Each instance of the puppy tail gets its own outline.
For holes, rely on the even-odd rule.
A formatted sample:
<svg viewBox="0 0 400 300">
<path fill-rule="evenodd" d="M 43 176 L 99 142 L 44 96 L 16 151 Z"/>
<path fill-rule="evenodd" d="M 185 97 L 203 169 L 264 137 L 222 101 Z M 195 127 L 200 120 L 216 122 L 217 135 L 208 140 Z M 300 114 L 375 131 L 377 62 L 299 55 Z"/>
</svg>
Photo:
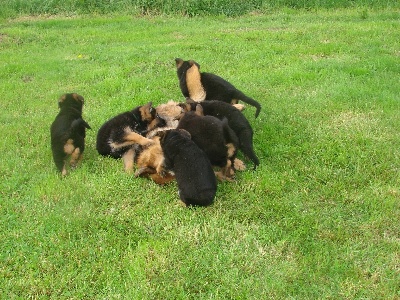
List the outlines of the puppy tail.
<svg viewBox="0 0 400 300">
<path fill-rule="evenodd" d="M 256 107 L 255 119 L 256 118 L 257 118 L 261 110 L 261 105 L 255 100 L 247 96 L 242 92 L 238 90 L 236 90 L 234 96 L 235 99 L 241 100 L 246 103 L 255 107 Z"/>
<path fill-rule="evenodd" d="M 253 132 L 250 130 L 242 130 L 239 135 L 239 140 L 240 142 L 239 147 L 242 152 L 246 156 L 254 163 L 254 169 L 253 167 L 254 171 L 260 163 L 258 158 L 254 151 L 253 146 Z"/>
<path fill-rule="evenodd" d="M 91 129 L 90 125 L 84 120 L 81 118 L 77 118 L 79 119 L 76 119 L 72 122 L 71 127 L 71 131 L 74 131 L 79 128 L 83 127 L 89 129 Z"/>
<path fill-rule="evenodd" d="M 228 122 L 227 118 L 223 118 L 222 122 L 223 128 L 223 132 L 226 143 L 231 143 L 236 147 L 238 146 L 239 142 L 239 140 L 236 134 L 231 128 L 228 123 Z"/>
</svg>

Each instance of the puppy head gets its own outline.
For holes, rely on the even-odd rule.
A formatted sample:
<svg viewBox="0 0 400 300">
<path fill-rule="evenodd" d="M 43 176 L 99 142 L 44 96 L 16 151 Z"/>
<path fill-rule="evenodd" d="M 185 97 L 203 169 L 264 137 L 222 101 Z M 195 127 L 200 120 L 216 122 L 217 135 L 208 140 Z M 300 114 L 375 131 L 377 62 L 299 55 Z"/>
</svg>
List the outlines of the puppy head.
<svg viewBox="0 0 400 300">
<path fill-rule="evenodd" d="M 185 61 L 180 58 L 176 58 L 175 60 L 176 64 L 177 72 L 179 78 L 181 78 L 182 75 L 186 74 L 187 70 L 189 70 L 192 66 L 196 66 L 194 67 L 199 70 L 200 68 L 200 66 L 197 62 L 193 61 L 195 60 Z"/>
<path fill-rule="evenodd" d="M 173 101 L 169 101 L 168 103 L 164 104 L 162 104 L 156 107 L 156 112 L 157 110 L 158 115 L 166 121 L 166 126 L 171 127 L 176 127 L 180 118 L 182 114 L 183 113 L 182 108 L 179 104 Z"/>
<path fill-rule="evenodd" d="M 160 143 L 163 144 L 166 139 L 178 139 L 182 138 L 186 139 L 191 140 L 191 136 L 189 132 L 183 129 L 172 129 L 168 130 L 162 131 L 156 134 L 160 137 Z"/>
<path fill-rule="evenodd" d="M 150 122 L 147 127 L 147 131 L 149 132 L 155 129 L 155 128 L 162 127 L 166 126 L 166 121 L 157 114 L 156 114 L 155 118 L 151 121 Z"/>
<path fill-rule="evenodd" d="M 156 111 L 152 106 L 152 102 L 150 102 L 140 107 L 139 108 L 139 109 L 141 116 L 142 121 L 149 123 L 155 119 L 156 117 Z"/>
<path fill-rule="evenodd" d="M 76 93 L 68 93 L 61 96 L 58 102 L 58 105 L 60 109 L 67 108 L 73 108 L 81 112 L 84 102 L 84 98 L 80 95 Z"/>
</svg>

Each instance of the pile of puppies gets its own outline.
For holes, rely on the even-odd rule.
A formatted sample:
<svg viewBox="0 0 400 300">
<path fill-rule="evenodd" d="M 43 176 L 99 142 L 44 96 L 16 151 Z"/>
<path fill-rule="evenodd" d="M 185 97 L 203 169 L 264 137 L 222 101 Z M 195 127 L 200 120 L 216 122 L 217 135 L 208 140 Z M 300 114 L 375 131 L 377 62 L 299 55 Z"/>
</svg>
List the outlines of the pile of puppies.
<svg viewBox="0 0 400 300">
<path fill-rule="evenodd" d="M 177 57 L 175 61 L 181 91 L 186 98 L 186 102 L 178 103 L 171 101 L 154 108 L 151 102 L 115 116 L 103 124 L 97 134 L 96 149 L 100 155 L 122 159 L 126 172 L 133 172 L 135 163 L 137 167 L 136 176 L 147 177 L 159 184 L 164 184 L 176 179 L 180 199 L 187 205 L 207 206 L 213 203 L 217 188 L 217 179 L 231 181 L 236 170 L 244 170 L 246 165 L 236 157 L 238 149 L 254 163 L 254 169 L 260 164 L 253 148 L 253 131 L 250 124 L 241 111 L 245 107 L 237 102 L 241 100 L 256 107 L 255 118 L 261 110 L 260 104 L 237 89 L 231 84 L 215 74 L 200 72 L 200 65 L 193 60 L 185 61 Z M 73 168 L 81 161 L 85 146 L 85 135 L 90 126 L 82 117 L 82 111 L 84 100 L 82 96 L 74 93 L 63 95 L 59 101 L 60 111 L 51 126 L 51 144 L 54 162 L 63 176 L 67 174 L 67 161 L 70 157 L 69 165 Z"/>
</svg>

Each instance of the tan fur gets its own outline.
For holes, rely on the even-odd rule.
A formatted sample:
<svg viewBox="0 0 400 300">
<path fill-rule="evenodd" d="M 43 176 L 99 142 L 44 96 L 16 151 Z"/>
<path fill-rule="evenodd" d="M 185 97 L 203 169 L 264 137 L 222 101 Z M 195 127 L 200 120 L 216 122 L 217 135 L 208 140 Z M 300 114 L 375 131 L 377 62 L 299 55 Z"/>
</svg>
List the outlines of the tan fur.
<svg viewBox="0 0 400 300">
<path fill-rule="evenodd" d="M 152 106 L 152 102 L 147 103 L 147 104 L 140 107 L 139 110 L 140 111 L 142 120 L 151 121 L 152 121 L 152 116 L 150 112 L 150 110 Z"/>
<path fill-rule="evenodd" d="M 127 173 L 132 173 L 133 171 L 134 166 L 134 162 L 136 154 L 135 150 L 133 148 L 128 150 L 122 155 L 123 165 L 124 163 L 124 168 Z"/>
<path fill-rule="evenodd" d="M 237 158 L 235 158 L 234 161 L 234 169 L 239 171 L 243 171 L 246 170 L 246 166 L 244 162 L 241 160 Z"/>
<path fill-rule="evenodd" d="M 70 155 L 70 159 L 69 163 L 72 168 L 75 168 L 79 164 L 83 157 L 82 152 L 81 154 L 80 148 L 75 148 L 74 144 L 73 146 L 73 140 L 69 138 L 64 146 L 64 153 L 68 155 Z M 67 163 L 65 160 L 64 165 L 62 170 L 62 174 L 64 177 L 67 173 L 66 164 Z"/>
<path fill-rule="evenodd" d="M 128 127 L 126 127 L 125 130 L 126 135 L 125 136 L 125 142 L 121 143 L 110 143 L 110 146 L 115 149 L 121 148 L 127 146 L 131 146 L 135 144 L 140 144 L 138 145 L 144 146 L 152 144 L 153 142 L 152 140 L 142 136 L 139 134 L 133 131 Z"/>
<path fill-rule="evenodd" d="M 206 92 L 203 86 L 202 87 L 200 72 L 198 66 L 192 61 L 190 61 L 192 66 L 187 70 L 186 75 L 186 82 L 189 93 L 191 99 L 197 102 L 200 102 L 206 99 Z"/>
<path fill-rule="evenodd" d="M 74 144 L 73 146 L 73 141 L 72 139 L 68 139 L 65 145 L 64 146 L 64 153 L 70 155 L 72 154 L 75 148 Z"/>
<path fill-rule="evenodd" d="M 178 126 L 179 120 L 183 114 L 185 112 L 184 111 L 181 106 L 178 105 L 178 103 L 171 100 L 172 101 L 169 101 L 165 104 L 160 104 L 160 105 L 156 107 L 156 111 L 160 118 L 164 119 L 166 123 L 166 126 L 162 127 L 153 128 L 149 129 L 149 131 L 146 136 L 147 138 L 151 138 L 155 136 L 158 132 L 176 128 Z"/>
<path fill-rule="evenodd" d="M 245 109 L 245 105 L 241 104 L 232 104 L 234 107 L 240 111 L 243 111 Z"/>
<path fill-rule="evenodd" d="M 137 162 L 138 171 L 135 174 L 135 176 L 145 176 L 149 177 L 158 184 L 164 184 L 174 180 L 174 176 L 169 173 L 166 173 L 163 166 L 164 157 L 160 143 L 160 136 L 156 136 L 152 138 L 153 142 L 150 146 L 146 147 L 139 155 Z"/>
</svg>

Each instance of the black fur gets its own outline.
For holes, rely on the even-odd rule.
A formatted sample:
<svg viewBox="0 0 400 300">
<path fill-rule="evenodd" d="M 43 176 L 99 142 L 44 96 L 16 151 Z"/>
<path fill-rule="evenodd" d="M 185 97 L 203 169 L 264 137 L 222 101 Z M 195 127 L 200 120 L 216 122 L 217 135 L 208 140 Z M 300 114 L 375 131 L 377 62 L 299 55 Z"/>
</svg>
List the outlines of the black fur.
<svg viewBox="0 0 400 300">
<path fill-rule="evenodd" d="M 132 131 L 144 137 L 147 132 L 150 122 L 156 118 L 156 111 L 154 108 L 150 108 L 151 118 L 147 120 L 142 118 L 140 110 L 142 106 L 139 106 L 130 111 L 122 113 L 112 118 L 103 124 L 99 130 L 97 135 L 96 148 L 99 154 L 105 156 L 109 156 L 117 159 L 122 157 L 125 152 L 133 147 L 132 145 L 119 148 L 113 148 L 110 143 L 125 143 L 126 130 L 124 129 L 128 128 Z"/>
<path fill-rule="evenodd" d="M 164 165 L 165 169 L 174 171 L 179 191 L 180 199 L 187 205 L 207 206 L 213 203 L 216 194 L 217 186 L 215 175 L 209 160 L 205 153 L 190 139 L 190 135 L 183 130 L 166 130 L 161 137 L 160 142 L 164 155 Z"/>
<path fill-rule="evenodd" d="M 247 96 L 230 83 L 224 79 L 212 73 L 200 72 L 201 80 L 201 84 L 205 91 L 206 92 L 204 100 L 217 100 L 232 104 L 237 100 L 241 100 L 246 103 L 256 107 L 256 111 L 255 116 L 257 118 L 261 110 L 261 105 L 255 100 Z M 178 77 L 181 91 L 184 96 L 188 97 L 193 99 L 193 95 L 190 96 L 186 80 L 186 74 L 187 70 L 191 68 L 195 64 L 200 70 L 200 65 L 196 62 L 192 60 L 190 61 L 184 61 L 180 58 L 176 58 L 177 72 Z"/>
<path fill-rule="evenodd" d="M 195 110 L 197 105 L 199 104 L 202 106 L 204 115 L 208 115 L 216 117 L 222 120 L 225 118 L 228 120 L 229 127 L 234 131 L 238 138 L 238 147 L 254 164 L 254 170 L 259 164 L 259 160 L 253 149 L 253 130 L 249 122 L 243 114 L 243 113 L 231 105 L 224 102 L 215 100 L 205 101 L 198 103 L 188 99 L 186 103 L 190 105 L 191 111 Z"/>
<path fill-rule="evenodd" d="M 210 161 L 213 166 L 224 167 L 227 165 L 228 157 L 228 151 L 227 144 L 231 143 L 236 149 L 238 144 L 238 139 L 236 135 L 229 126 L 226 117 L 222 120 L 212 116 L 199 116 L 193 111 L 185 113 L 180 120 L 177 129 L 184 129 L 189 132 L 193 140 L 207 155 Z M 232 163 L 236 155 L 234 152 L 233 156 L 229 157 Z"/>
<path fill-rule="evenodd" d="M 65 94 L 60 97 L 59 104 L 60 111 L 53 122 L 50 129 L 51 137 L 51 147 L 54 161 L 57 168 L 64 175 L 66 174 L 65 165 L 67 157 L 72 153 L 66 153 L 65 147 L 68 142 L 72 150 L 78 149 L 79 154 L 77 158 L 71 161 L 72 167 L 76 166 L 76 163 L 80 160 L 85 149 L 85 144 L 86 128 L 90 129 L 89 125 L 82 117 L 82 110 L 84 102 L 84 98 L 76 93 L 72 93 L 70 94 Z"/>
</svg>

